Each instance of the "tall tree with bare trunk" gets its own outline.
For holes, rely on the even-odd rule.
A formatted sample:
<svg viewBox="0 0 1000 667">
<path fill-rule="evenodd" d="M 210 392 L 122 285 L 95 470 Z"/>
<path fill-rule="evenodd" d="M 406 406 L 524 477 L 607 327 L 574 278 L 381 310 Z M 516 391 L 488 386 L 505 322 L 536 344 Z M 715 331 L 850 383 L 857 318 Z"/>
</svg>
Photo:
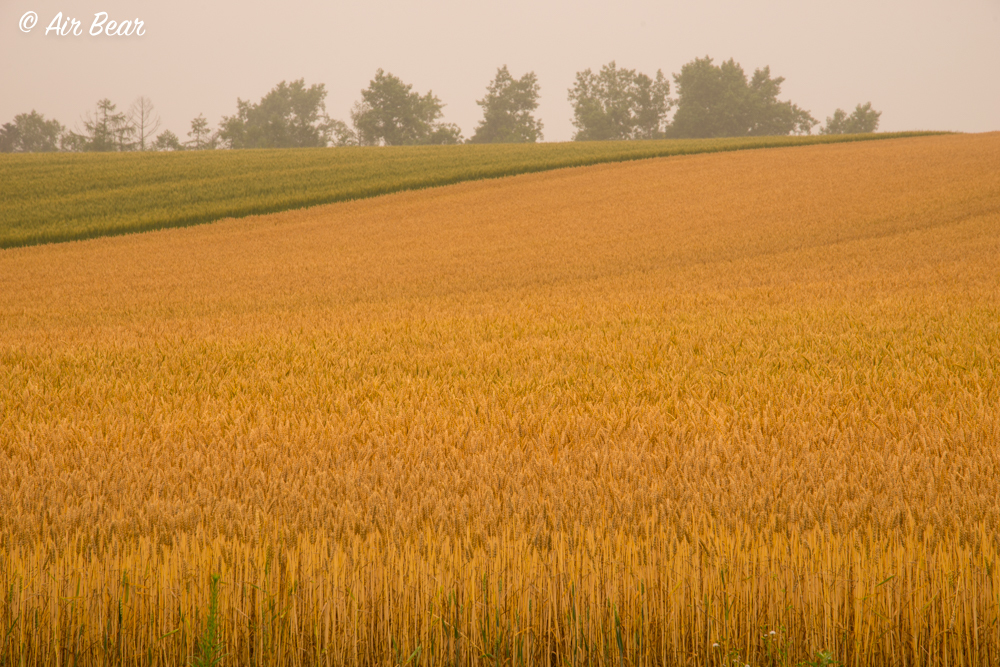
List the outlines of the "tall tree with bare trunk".
<svg viewBox="0 0 1000 667">
<path fill-rule="evenodd" d="M 132 103 L 128 113 L 129 124 L 134 128 L 134 135 L 140 151 L 153 150 L 152 139 L 160 126 L 160 120 L 150 99 L 145 96 L 141 96 Z"/>
</svg>

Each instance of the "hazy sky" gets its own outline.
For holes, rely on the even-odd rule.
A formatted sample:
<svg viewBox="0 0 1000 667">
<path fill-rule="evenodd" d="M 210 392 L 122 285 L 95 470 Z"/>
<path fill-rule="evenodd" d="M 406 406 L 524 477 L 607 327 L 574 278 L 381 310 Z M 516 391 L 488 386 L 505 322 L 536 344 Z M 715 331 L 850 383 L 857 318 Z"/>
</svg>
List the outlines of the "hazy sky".
<svg viewBox="0 0 1000 667">
<path fill-rule="evenodd" d="M 573 132 L 567 92 L 577 71 L 616 60 L 618 65 L 652 74 L 660 68 L 669 76 L 693 58 L 709 55 L 718 62 L 733 57 L 749 72 L 769 64 L 773 75 L 785 76 L 782 99 L 790 99 L 822 121 L 835 110 L 868 101 L 883 112 L 881 130 L 937 129 L 976 132 L 1000 129 L 1000 0 L 896 0 L 664 1 L 628 0 L 615 2 L 534 0 L 458 2 L 448 0 L 347 2 L 175 0 L 0 0 L 0 124 L 34 108 L 73 129 L 98 99 L 108 97 L 123 110 L 140 94 L 151 98 L 166 128 L 185 139 L 192 118 L 203 112 L 214 128 L 222 116 L 235 112 L 237 96 L 256 102 L 279 81 L 305 78 L 307 84 L 325 83 L 330 116 L 348 120 L 349 110 L 380 66 L 424 93 L 430 88 L 445 104 L 445 120 L 457 123 L 468 138 L 481 118 L 478 100 L 500 65 L 507 64 L 515 77 L 533 69 L 542 88 L 539 111 L 547 141 L 569 140 Z M 143 37 L 92 37 L 87 34 L 96 13 L 104 11 L 115 21 L 142 19 L 146 31 Z M 45 29 L 58 12 L 81 20 L 83 36 L 45 35 Z M 37 12 L 39 21 L 28 34 L 18 24 L 27 11 Z"/>
</svg>

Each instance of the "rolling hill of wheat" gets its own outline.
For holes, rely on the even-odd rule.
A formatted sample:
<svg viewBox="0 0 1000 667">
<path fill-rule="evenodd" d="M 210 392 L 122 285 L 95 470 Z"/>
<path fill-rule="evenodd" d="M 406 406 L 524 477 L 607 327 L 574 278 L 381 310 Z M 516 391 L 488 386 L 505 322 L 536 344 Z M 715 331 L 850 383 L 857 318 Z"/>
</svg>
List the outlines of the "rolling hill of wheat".
<svg viewBox="0 0 1000 667">
<path fill-rule="evenodd" d="M 601 141 L 534 144 L 507 144 L 188 151 L 167 153 L 138 152 L 69 154 L 65 153 L 16 154 L 0 153 L 0 249 L 203 224 L 226 218 L 276 212 L 468 181 L 578 166 L 678 155 L 887 139 L 938 134 L 929 132 L 886 133 L 634 141 Z"/>
<path fill-rule="evenodd" d="M 833 659 L 849 666 L 1000 663 L 1000 134 L 939 136 L 667 158 L 549 171 L 145 234 L 0 251 L 0 664 L 176 664 L 361 665 L 789 665 Z"/>
</svg>

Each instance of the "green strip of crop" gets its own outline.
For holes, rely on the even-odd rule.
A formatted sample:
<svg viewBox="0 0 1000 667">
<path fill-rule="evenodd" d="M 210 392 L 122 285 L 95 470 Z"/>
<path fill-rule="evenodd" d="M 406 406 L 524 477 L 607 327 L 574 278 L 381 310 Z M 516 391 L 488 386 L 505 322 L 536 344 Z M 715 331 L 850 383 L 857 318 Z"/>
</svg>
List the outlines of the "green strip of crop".
<svg viewBox="0 0 1000 667">
<path fill-rule="evenodd" d="M 676 155 L 837 142 L 921 136 L 938 133 L 914 132 L 840 136 L 809 136 L 615 142 L 304 149 L 98 154 L 0 154 L 0 248 L 75 240 L 205 223 L 224 218 L 263 214 L 408 190 L 552 169 Z"/>
</svg>

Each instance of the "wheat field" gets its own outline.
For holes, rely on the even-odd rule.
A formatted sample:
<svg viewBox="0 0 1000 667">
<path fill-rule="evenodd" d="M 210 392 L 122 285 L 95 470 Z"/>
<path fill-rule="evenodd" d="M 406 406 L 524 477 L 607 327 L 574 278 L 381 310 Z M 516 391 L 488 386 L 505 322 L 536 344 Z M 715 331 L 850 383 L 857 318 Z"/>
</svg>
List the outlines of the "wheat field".
<svg viewBox="0 0 1000 667">
<path fill-rule="evenodd" d="M 0 251 L 0 665 L 800 665 L 996 665 L 1000 652 L 1000 134 L 940 136 L 675 157 L 544 172 L 144 234 Z"/>
<path fill-rule="evenodd" d="M 844 135 L 812 135 L 635 141 L 601 141 L 534 144 L 468 144 L 448 146 L 398 146 L 162 152 L 0 154 L 0 249 L 204 224 L 226 218 L 264 214 L 463 182 L 563 168 L 679 155 L 926 136 L 941 132 L 903 132 Z"/>
</svg>

